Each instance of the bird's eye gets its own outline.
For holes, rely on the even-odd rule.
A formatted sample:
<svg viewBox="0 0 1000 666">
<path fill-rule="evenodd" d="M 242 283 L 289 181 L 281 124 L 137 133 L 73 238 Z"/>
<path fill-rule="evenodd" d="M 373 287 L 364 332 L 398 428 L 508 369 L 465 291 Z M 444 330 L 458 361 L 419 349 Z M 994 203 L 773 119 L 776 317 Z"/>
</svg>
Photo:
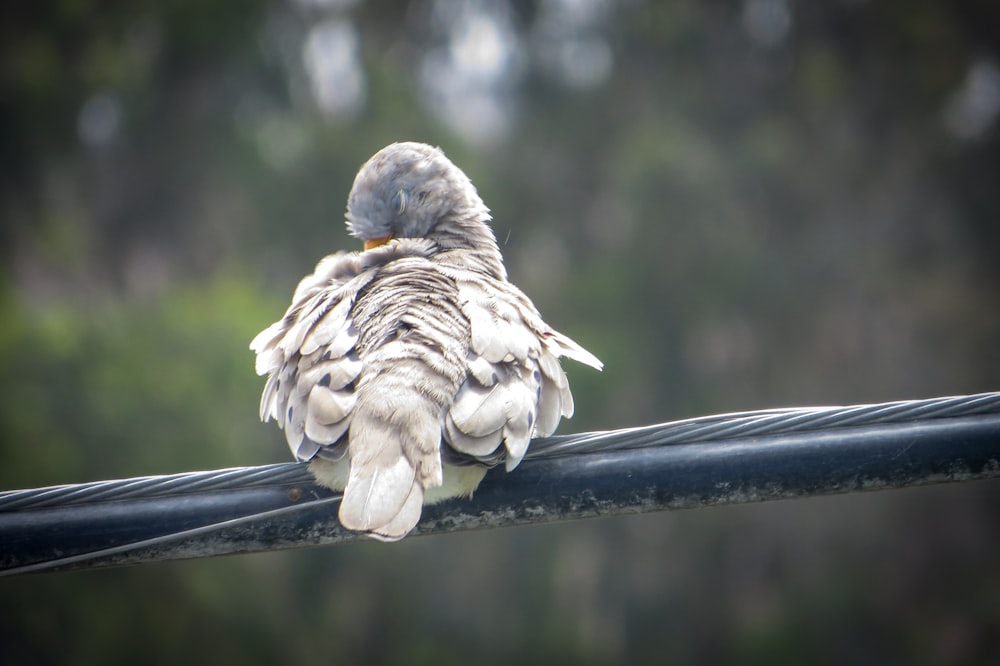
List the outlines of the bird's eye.
<svg viewBox="0 0 1000 666">
<path fill-rule="evenodd" d="M 428 194 L 426 191 L 422 191 L 418 193 L 417 198 L 419 204 L 423 204 Z"/>
<path fill-rule="evenodd" d="M 405 211 L 408 200 L 408 196 L 405 190 L 400 189 L 393 198 L 393 203 L 396 204 L 397 209 L 397 213 L 401 214 Z"/>
</svg>

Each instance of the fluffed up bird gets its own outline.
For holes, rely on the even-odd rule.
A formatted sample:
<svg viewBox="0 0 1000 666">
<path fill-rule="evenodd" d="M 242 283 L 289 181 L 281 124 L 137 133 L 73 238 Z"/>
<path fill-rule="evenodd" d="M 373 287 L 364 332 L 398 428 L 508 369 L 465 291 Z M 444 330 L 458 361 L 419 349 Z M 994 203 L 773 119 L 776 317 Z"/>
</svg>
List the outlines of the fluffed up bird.
<svg viewBox="0 0 1000 666">
<path fill-rule="evenodd" d="M 387 145 L 360 168 L 349 196 L 346 218 L 350 233 L 364 241 L 364 251 L 327 255 L 297 287 L 287 314 L 253 339 L 257 374 L 268 376 L 260 407 L 261 418 L 278 422 L 295 457 L 308 462 L 318 483 L 344 493 L 338 513 L 343 526 L 385 541 L 400 540 L 416 526 L 423 506 L 446 498 L 471 496 L 489 468 L 503 462 L 509 472 L 521 462 L 532 437 L 552 434 L 561 418 L 573 415 L 573 399 L 558 359 L 564 356 L 600 370 L 599 359 L 545 323 L 528 297 L 509 282 L 490 223 L 491 215 L 467 176 L 436 147 L 410 142 Z"/>
</svg>

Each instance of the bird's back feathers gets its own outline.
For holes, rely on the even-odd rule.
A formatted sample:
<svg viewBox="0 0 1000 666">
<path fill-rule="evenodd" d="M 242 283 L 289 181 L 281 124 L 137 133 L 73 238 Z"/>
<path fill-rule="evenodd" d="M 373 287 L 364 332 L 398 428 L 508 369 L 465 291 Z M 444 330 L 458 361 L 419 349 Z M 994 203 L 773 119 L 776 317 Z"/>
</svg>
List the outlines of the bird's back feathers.
<svg viewBox="0 0 1000 666">
<path fill-rule="evenodd" d="M 404 237 L 359 253 L 339 253 L 325 258 L 297 287 L 287 314 L 253 339 L 257 374 L 268 375 L 260 406 L 262 420 L 274 419 L 284 431 L 290 449 L 298 459 L 311 461 L 310 469 L 320 483 L 344 492 L 338 516 L 344 526 L 387 541 L 402 538 L 417 524 L 424 503 L 473 493 L 487 467 L 503 463 L 509 471 L 523 459 L 532 437 L 552 434 L 561 418 L 573 415 L 573 398 L 558 359 L 564 355 L 600 370 L 601 364 L 592 354 L 545 324 L 529 299 L 507 280 L 485 208 L 468 179 L 437 150 L 421 144 L 393 144 L 376 155 L 360 170 L 349 200 L 348 222 L 352 232 L 375 244 L 399 231 Z"/>
<path fill-rule="evenodd" d="M 447 446 L 445 460 L 493 465 L 504 461 L 509 471 L 520 462 L 532 437 L 552 434 L 561 417 L 573 415 L 572 396 L 557 357 L 567 355 L 600 369 L 599 361 L 576 344 L 546 326 L 529 300 L 511 283 L 455 266 L 454 258 L 438 263 L 422 241 L 403 240 L 363 253 L 343 253 L 327 257 L 300 284 L 287 315 L 254 338 L 258 374 L 269 374 L 261 404 L 261 418 L 277 420 L 295 457 L 306 461 L 318 457 L 350 468 L 326 473 L 346 490 L 339 514 L 344 526 L 390 540 L 404 537 L 418 522 L 426 491 L 443 484 L 441 446 Z"/>
</svg>

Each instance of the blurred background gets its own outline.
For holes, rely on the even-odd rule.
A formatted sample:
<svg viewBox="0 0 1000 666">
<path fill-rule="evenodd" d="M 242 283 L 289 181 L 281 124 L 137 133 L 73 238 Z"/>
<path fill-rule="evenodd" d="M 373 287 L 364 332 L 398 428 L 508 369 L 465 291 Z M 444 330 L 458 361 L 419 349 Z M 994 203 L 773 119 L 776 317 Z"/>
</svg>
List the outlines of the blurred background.
<svg viewBox="0 0 1000 666">
<path fill-rule="evenodd" d="M 281 462 L 290 458 L 280 431 L 256 418 L 260 389 L 247 342 L 283 313 L 295 284 L 326 253 L 359 247 L 342 227 L 346 197 L 358 166 L 395 139 L 437 143 L 473 180 L 496 217 L 494 227 L 513 280 L 531 296 L 548 321 L 597 354 L 607 366 L 601 374 L 568 363 L 578 413 L 559 432 L 608 429 L 745 409 L 922 398 L 1000 389 L 1000 4 L 992 2 L 754 0 L 658 3 L 639 0 L 411 0 L 235 0 L 108 3 L 62 0 L 4 5 L 0 34 L 0 489 Z M 0 580 L 0 649 L 5 664 L 348 663 L 505 663 L 515 658 L 578 663 L 980 664 L 1000 661 L 1000 485 L 983 483 L 606 519 L 406 540 Z"/>
</svg>

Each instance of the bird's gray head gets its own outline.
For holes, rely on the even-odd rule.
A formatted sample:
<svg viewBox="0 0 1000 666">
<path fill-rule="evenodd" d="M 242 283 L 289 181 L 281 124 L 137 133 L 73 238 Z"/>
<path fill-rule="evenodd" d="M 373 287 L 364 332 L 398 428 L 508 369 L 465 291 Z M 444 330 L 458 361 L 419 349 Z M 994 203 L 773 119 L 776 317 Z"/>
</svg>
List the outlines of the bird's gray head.
<svg viewBox="0 0 1000 666">
<path fill-rule="evenodd" d="M 492 233 L 486 224 L 489 220 L 488 211 L 467 176 L 447 158 L 440 149 L 422 143 L 407 142 L 391 144 L 379 151 L 362 166 L 355 180 L 348 200 L 347 225 L 351 233 L 365 242 L 366 249 L 386 242 L 391 238 L 429 238 L 443 243 L 447 246 L 472 245 L 480 234 L 479 226 L 494 244 Z M 467 238 L 468 243 L 461 243 L 463 236 Z"/>
</svg>

